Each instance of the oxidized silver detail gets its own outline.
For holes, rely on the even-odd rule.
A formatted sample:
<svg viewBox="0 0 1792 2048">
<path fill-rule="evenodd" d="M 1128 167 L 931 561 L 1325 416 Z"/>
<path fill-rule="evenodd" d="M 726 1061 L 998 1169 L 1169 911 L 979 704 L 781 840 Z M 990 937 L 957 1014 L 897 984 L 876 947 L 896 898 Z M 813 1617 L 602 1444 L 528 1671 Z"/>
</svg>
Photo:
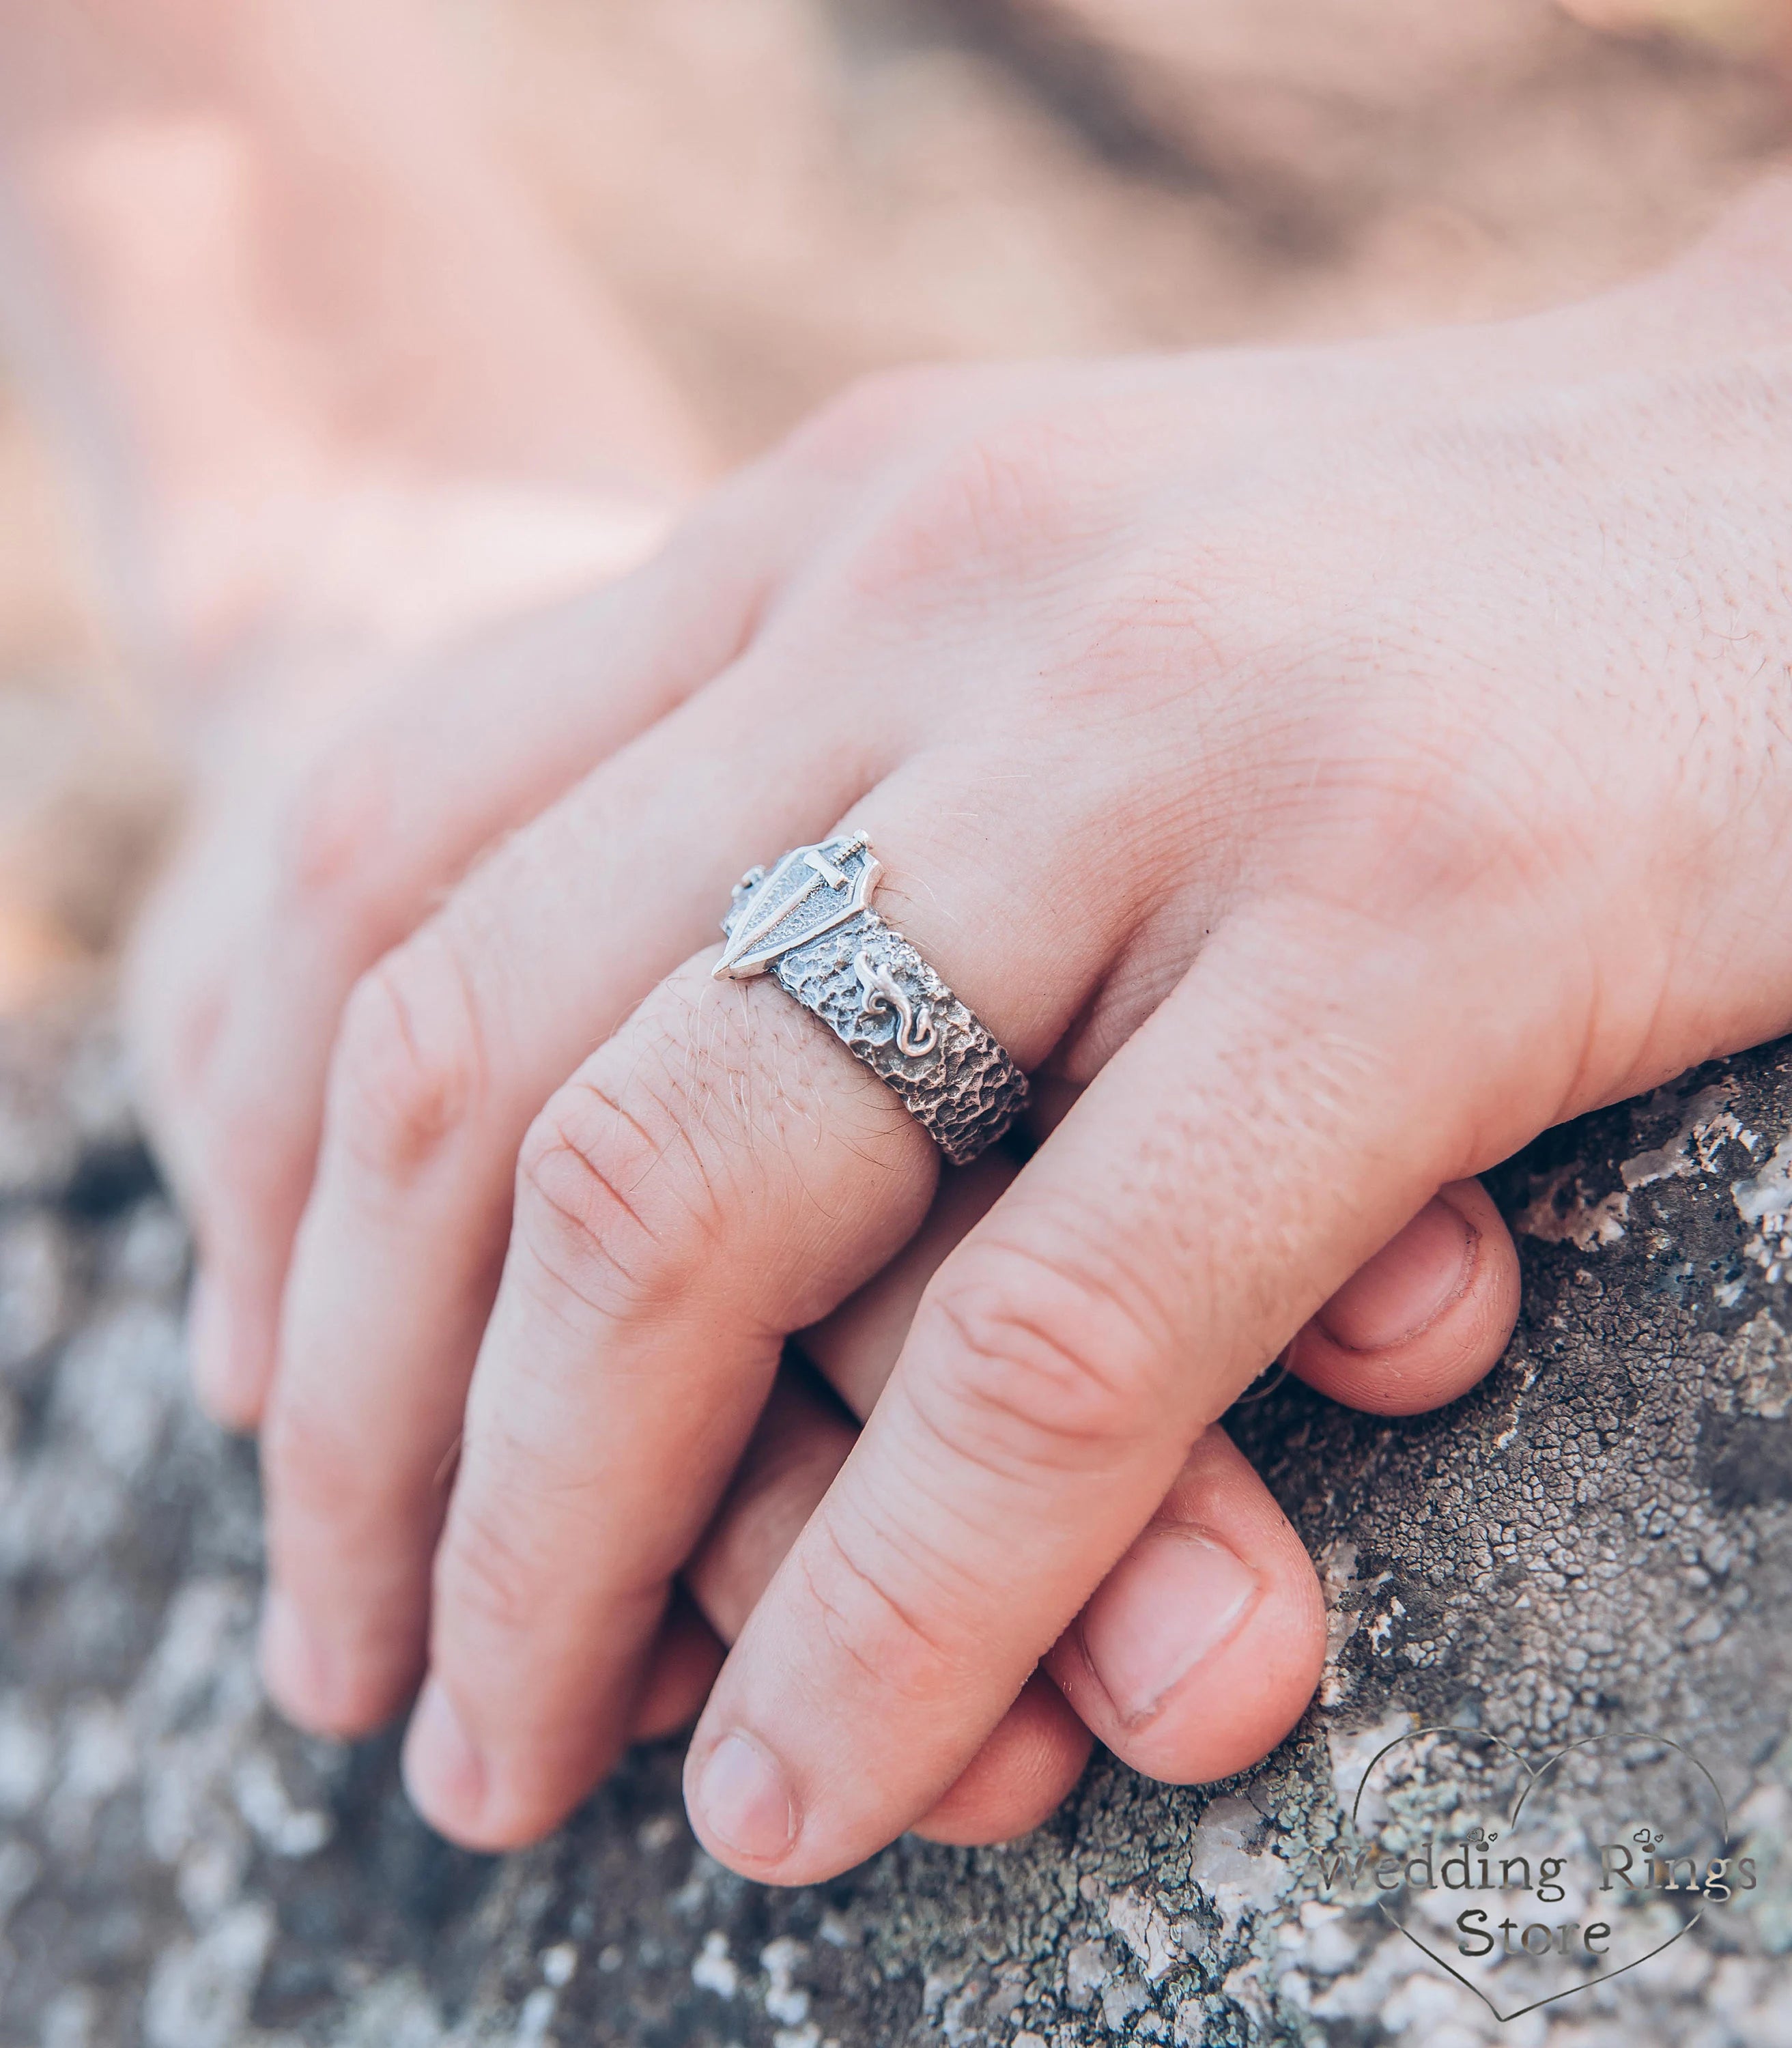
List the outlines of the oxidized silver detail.
<svg viewBox="0 0 1792 2048">
<path fill-rule="evenodd" d="M 747 979 L 766 973 L 821 1020 L 897 1094 L 954 1165 L 967 1165 L 1007 1131 L 1028 1100 L 1026 1078 L 985 1026 L 956 997 L 909 941 L 881 919 L 869 902 L 882 870 L 862 833 L 788 852 L 769 870 L 754 868 L 742 879 L 722 927 L 727 942 L 713 972 L 718 978 Z"/>
<path fill-rule="evenodd" d="M 932 1020 L 931 1007 L 923 1002 L 917 1012 L 905 991 L 886 968 L 873 961 L 868 952 L 861 949 L 853 964 L 862 990 L 861 1016 L 868 1020 L 889 1011 L 899 1020 L 894 1041 L 899 1051 L 909 1059 L 923 1058 L 933 1051 L 938 1042 L 938 1033 Z"/>
</svg>

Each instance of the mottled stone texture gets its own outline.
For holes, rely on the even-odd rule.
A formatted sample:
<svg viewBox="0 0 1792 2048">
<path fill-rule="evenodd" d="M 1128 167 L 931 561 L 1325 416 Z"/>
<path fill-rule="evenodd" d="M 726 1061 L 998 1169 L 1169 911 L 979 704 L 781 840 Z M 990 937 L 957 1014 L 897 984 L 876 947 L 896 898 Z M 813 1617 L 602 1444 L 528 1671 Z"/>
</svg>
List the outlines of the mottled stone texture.
<svg viewBox="0 0 1792 2048">
<path fill-rule="evenodd" d="M 185 1247 L 133 1137 L 102 1029 L 78 1017 L 6 1027 L 0 1078 L 0 2048 L 413 2048 L 491 2042 L 788 2047 L 1156 2042 L 1366 2043 L 1764 2044 L 1792 2040 L 1792 1867 L 1776 1847 L 1792 1825 L 1788 1661 L 1792 1658 L 1792 1059 L 1771 1048 L 1551 1136 L 1498 1177 L 1526 1232 L 1525 1318 L 1508 1360 L 1480 1391 L 1441 1416 L 1389 1422 L 1355 1416 L 1287 1387 L 1234 1419 L 1323 1563 L 1336 1610 L 1336 1654 L 1322 1705 L 1259 1771 L 1208 1791 L 1165 1791 L 1099 1761 L 1065 1813 L 1025 1844 L 976 1854 L 905 1844 L 833 1886 L 782 1895 L 743 1884 L 697 1852 L 682 1821 L 673 1750 L 642 1754 L 550 1844 L 499 1861 L 448 1851 L 413 1820 L 396 1788 L 390 1743 L 343 1750 L 298 1740 L 266 1713 L 250 1672 L 258 1553 L 254 1459 L 200 1422 L 183 1393 L 179 1318 Z M 1361 1757 L 1412 1719 L 1474 1721 L 1536 1751 L 1581 1732 L 1642 1725 L 1692 1740 L 1721 1779 L 1764 1880 L 1747 1903 L 1627 1976 L 1503 2028 L 1367 1908 L 1317 1899 L 1306 1851 L 1334 1841 Z"/>
</svg>

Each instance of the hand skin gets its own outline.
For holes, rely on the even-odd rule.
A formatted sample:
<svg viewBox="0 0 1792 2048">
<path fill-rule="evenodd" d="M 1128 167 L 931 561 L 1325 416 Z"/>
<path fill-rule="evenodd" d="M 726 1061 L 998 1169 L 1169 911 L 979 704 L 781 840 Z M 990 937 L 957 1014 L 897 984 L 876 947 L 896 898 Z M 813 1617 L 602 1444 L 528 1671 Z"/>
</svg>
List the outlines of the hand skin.
<svg viewBox="0 0 1792 2048">
<path fill-rule="evenodd" d="M 1220 1778 L 1255 1760 L 1306 1705 L 1322 1660 L 1325 1615 L 1309 1560 L 1259 1480 L 1216 1425 L 1205 1432 L 1150 1523 L 1069 1631 L 1050 1678 L 1035 1673 L 972 1763 L 913 1830 L 947 1841 L 1003 1840 L 1039 1823 L 1071 1790 L 1085 1761 L 1092 1729 L 1139 1768 L 1180 1782 Z M 1427 1401 L 1442 1401 L 1479 1375 L 1510 1333 L 1518 1296 L 1511 1242 L 1478 1183 L 1449 1189 L 1333 1300 L 1301 1338 L 1349 1360 L 1359 1405 L 1402 1412 L 1422 1388 Z M 720 1510 L 682 1577 L 720 1643 L 731 1642 L 851 1451 L 856 1432 L 803 1370 L 785 1368 Z M 1014 1181 L 1015 1169 L 998 1153 L 946 1181 L 922 1231 L 871 1282 L 799 1343 L 852 1416 L 867 1417 L 887 1381 L 926 1286 L 949 1253 Z M 682 1725 L 681 1708 L 695 1716 L 720 1660 L 684 1662 L 688 1633 L 682 1624 L 657 1652 L 636 1734 Z M 1148 1713 L 1117 1712 L 1108 1680 L 1156 1670 L 1170 1676 Z M 1257 1583 L 1235 1616 L 1223 1592 L 1233 1568 L 1215 1546 L 1243 1564 Z M 1327 1333 L 1329 1325 L 1359 1340 L 1372 1330 L 1396 1340 L 1352 1349 Z M 1465 1281 L 1445 1255 L 1453 1239 L 1457 1264 L 1466 1224 L 1472 1259 Z M 659 1677 L 671 1654 L 682 1662 L 681 1681 Z"/>
<path fill-rule="evenodd" d="M 394 925 L 422 913 L 435 872 L 457 873 L 471 846 L 540 796 L 529 773 L 550 778 L 574 749 L 602 754 L 607 703 L 583 688 L 588 650 L 610 603 L 603 596 L 490 636 L 425 677 L 363 701 L 297 788 L 308 831 L 265 801 L 219 805 L 145 921 L 131 975 L 139 1041 L 157 1076 L 164 1154 L 184 1162 L 214 1257 L 249 1235 L 270 1252 L 244 1262 L 251 1275 L 282 1256 L 281 1216 L 304 1200 L 330 1038 L 357 960 L 374 960 Z M 311 1643 L 294 1648 L 292 1609 L 273 1600 L 266 1662 L 271 1691 L 305 1725 L 356 1734 L 390 1717 L 412 1693 L 422 1661 L 426 1577 L 466 1377 L 492 1284 L 475 1267 L 463 1367 L 424 1356 L 428 1317 L 407 1330 L 394 1397 L 436 1406 L 421 1423 L 373 1430 L 355 1459 L 334 1458 L 330 1501 L 288 1519 L 281 1581 L 311 1596 Z M 1450 1189 L 1301 1333 L 1292 1363 L 1313 1384 L 1391 1414 L 1449 1400 L 1488 1367 L 1503 1347 L 1516 1309 L 1515 1260 L 1504 1227 L 1478 1185 Z M 1150 1740 L 1107 1725 L 1106 1739 L 1164 1775 L 1188 1779 L 1224 1775 L 1270 1747 L 1305 1706 L 1323 1652 L 1323 1625 L 1312 1569 L 1258 1480 L 1234 1456 L 1205 1522 L 1226 1522 L 1266 1588 L 1223 1660 L 1193 1670 Z M 774 1475 L 744 1474 L 736 1498 L 753 1497 L 758 1533 L 744 1566 L 726 1512 L 706 1539 L 707 1566 L 694 1580 L 702 1612 L 728 1641 L 782 1553 L 766 1548 L 768 1515 L 789 1542 L 851 1443 L 840 1422 L 785 1402 L 754 1437 L 754 1455 Z M 1072 1787 L 1088 1752 L 1088 1731 L 1043 1679 L 1030 1687 L 923 1830 L 955 1840 L 1003 1840 L 1037 1823 Z M 819 1360 L 862 1416 L 894 1358 L 921 1282 L 968 1223 L 965 1188 L 989 1185 L 999 1161 L 957 1181 L 929 1231 L 864 1298 L 881 1327 L 875 1342 L 811 1339 Z M 686 1609 L 656 1647 L 630 1728 L 637 1736 L 688 1724 L 720 1659 L 713 1639 Z M 1185 1589 L 1147 1551 L 1132 1561 L 1123 1631 L 1186 1647 Z M 277 886 L 286 848 L 316 843 L 346 813 L 343 856 L 324 893 Z M 233 951 L 191 946 L 219 928 L 215 894 L 225 879 L 272 877 Z M 222 1377 L 202 1304 L 195 1350 L 215 1401 Z M 498 1204 L 529 1115 L 522 1110 L 496 1155 Z M 1162 1512 L 1186 1524 L 1203 1520 L 1185 1483 Z M 274 1496 L 285 1450 L 270 1434 L 266 1460 Z M 409 1474 L 418 1493 L 394 1507 L 392 1480 Z M 381 844 L 371 848 L 352 824 L 378 815 Z M 336 1410 L 348 1425 L 365 1383 Z M 381 1596 L 386 1572 L 398 1578 L 398 1599 Z"/>
<path fill-rule="evenodd" d="M 374 762 L 408 760 L 421 808 L 386 814 L 392 855 L 343 863 L 360 893 L 352 905 L 272 891 L 220 982 L 212 952 L 184 952 L 221 878 L 277 873 L 286 834 L 277 810 L 241 802 L 212 816 L 211 836 L 176 869 L 141 933 L 133 976 L 140 1042 L 193 1047 L 188 1065 L 158 1057 L 164 1151 L 192 1161 L 203 1214 L 234 1207 L 236 1227 L 277 1238 L 280 1213 L 250 1173 L 273 1169 L 305 1107 L 304 1076 L 322 1072 L 350 945 L 377 956 L 395 886 L 428 887 L 433 825 L 464 835 L 514 793 L 500 738 L 520 760 L 559 761 L 570 745 L 601 750 L 598 706 L 577 685 L 600 599 L 498 635 L 431 673 L 427 708 L 398 689 L 370 699 L 301 786 L 306 797 L 352 796 Z M 363 1732 L 404 1705 L 421 1665 L 426 1577 L 465 1379 L 407 1352 L 400 1398 L 444 1403 L 424 1429 L 365 1439 L 366 1456 L 336 1460 L 328 1505 L 287 1522 L 285 1582 L 309 1593 L 326 1626 L 309 1631 L 333 1670 L 309 1647 L 295 1651 L 281 1599 L 271 1601 L 266 1666 L 271 1691 L 302 1724 L 335 1733 Z M 1477 1185 L 1451 1189 L 1301 1334 L 1293 1363 L 1312 1383 L 1391 1414 L 1448 1401 L 1485 1371 L 1503 1347 L 1516 1309 L 1516 1263 L 1503 1226 Z M 1196 1668 L 1150 1736 L 1105 1725 L 1106 1740 L 1163 1775 L 1186 1779 L 1224 1775 L 1272 1746 L 1306 1703 L 1323 1650 L 1323 1626 L 1313 1569 L 1259 1483 L 1235 1454 L 1207 1511 L 1183 1484 L 1159 1519 L 1227 1529 L 1266 1589 L 1222 1659 Z M 703 1616 L 728 1641 L 851 1442 L 840 1419 L 785 1401 L 770 1412 L 729 1507 L 704 1538 L 704 1565 L 690 1576 Z M 1088 1753 L 1088 1732 L 1043 1679 L 1030 1685 L 922 1830 L 960 1840 L 1003 1840 L 1037 1824 L 1072 1787 Z M 808 1346 L 859 1414 L 868 1413 L 925 1281 L 1007 1168 L 994 1158 L 954 1182 L 921 1238 Z M 714 1635 L 685 1608 L 657 1643 L 629 1728 L 638 1737 L 688 1724 L 720 1658 Z M 1120 1630 L 1173 1658 L 1187 1643 L 1185 1588 L 1146 1548 L 1132 1561 Z M 390 1482 L 409 1470 L 421 1489 L 418 1507 L 394 1514 Z M 467 1356 L 490 1298 L 476 1271 Z M 495 684 L 514 680 L 501 725 L 491 720 Z M 270 1433 L 266 1463 L 276 1498 L 283 1447 Z M 402 1608 L 378 1596 L 386 1570 L 398 1573 Z M 553 746 L 526 744 L 526 702 Z M 372 1513 L 352 1511 L 349 1490 L 364 1483 Z M 306 1169 L 311 1146 L 301 1120 L 293 1153 Z M 219 1049 L 235 1042 L 246 1055 L 240 1070 Z M 365 1385 L 337 1410 L 348 1425 Z M 735 1530 L 751 1498 L 754 1532 Z M 527 1114 L 506 1141 L 513 1158 Z"/>
<path fill-rule="evenodd" d="M 406 1751 L 413 1795 L 455 1837 L 497 1847 L 553 1826 L 626 1739 L 668 1598 L 751 1437 L 789 1333 L 820 1322 L 889 1263 L 934 1199 L 937 1156 L 886 1091 L 774 987 L 712 982 L 713 918 L 735 871 L 848 822 L 868 832 L 888 870 L 887 910 L 1023 1062 L 1081 1090 L 1023 1170 L 927 1281 L 877 1406 L 741 1629 L 691 1744 L 688 1795 L 700 1835 L 733 1868 L 778 1883 L 824 1878 L 937 1809 L 1044 1663 L 1121 1754 L 1162 1708 L 1164 1669 L 1077 1615 L 1144 1534 L 1228 1403 L 1292 1340 L 1295 1363 L 1350 1370 L 1302 1328 L 1429 1200 L 1561 1120 L 1792 1022 L 1792 775 L 1780 688 L 1792 634 L 1778 545 L 1792 495 L 1786 198 L 1778 188 L 1674 273 L 1580 308 L 1518 323 L 1356 347 L 894 379 L 856 394 L 717 497 L 615 604 L 593 682 L 634 736 L 501 847 L 363 980 L 345 1010 L 265 1430 L 278 1600 L 270 1676 L 301 1711 L 348 1724 L 398 1685 L 423 1607 L 420 1560 L 435 1547 L 429 1674 Z M 460 1464 L 439 1545 L 435 1477 L 460 1431 Z M 1173 1530 L 1150 1550 L 1169 1569 L 1195 1547 Z"/>
<path fill-rule="evenodd" d="M 727 659 L 683 617 L 669 640 L 638 592 L 624 615 L 602 592 L 478 632 L 454 654 L 417 658 L 540 594 L 598 576 L 641 549 L 708 466 L 700 440 L 616 311 L 563 260 L 485 146 L 427 15 L 408 0 L 94 2 L 76 14 L 0 3 L 0 149 L 24 337 L 85 467 L 114 573 L 120 634 L 199 766 L 192 830 L 138 943 L 134 1003 L 162 1150 L 193 1210 L 208 1274 L 195 1326 L 202 1388 L 218 1413 L 246 1422 L 260 1410 L 291 1239 L 311 1180 L 328 1057 L 351 984 L 415 927 L 487 846 L 533 816 L 656 712 L 590 688 L 593 646 L 673 702 Z M 1463 1189 L 1395 1243 L 1334 1306 L 1354 1349 L 1309 1326 L 1296 1368 L 1388 1410 L 1452 1397 L 1498 1354 L 1512 1313 L 1511 1246 L 1478 1190 Z M 1158 1717 L 1156 1768 L 1204 1775 L 1273 1741 L 1309 1691 L 1320 1643 L 1312 1572 L 1250 1472 L 1212 1431 L 1158 1511 L 1162 1525 L 1227 1530 L 1262 1584 L 1247 1616 L 1178 1691 L 1182 1733 Z M 634 1714 L 644 1732 L 688 1722 L 731 1638 L 852 1441 L 846 1415 L 793 1378 L 769 1410 L 654 1650 Z M 925 1825 L 952 1840 L 991 1840 L 1032 1824 L 1072 1782 L 1090 1739 L 1049 1681 L 1037 1677 Z M 851 1307 L 813 1344 L 862 1414 L 875 1394 L 968 1181 L 863 1301 L 881 1328 L 855 1340 Z M 1187 1653 L 1186 1608 L 1146 1545 L 1113 1582 L 1106 1640 Z M 400 1633 L 413 1664 L 380 1712 L 400 1705 L 421 1652 L 421 1593 Z M 712 597 L 726 630 L 739 608 L 722 559 Z M 436 1508 L 398 1534 L 425 1565 Z M 300 1688 L 301 1716 L 343 1725 L 339 1707 Z M 1453 1203 L 1479 1225 L 1466 1280 Z M 1204 1690 L 1237 1711 L 1235 1732 L 1197 1709 Z M 471 1360 L 445 1373 L 456 1402 Z M 409 374 L 425 336 L 432 375 Z"/>
</svg>

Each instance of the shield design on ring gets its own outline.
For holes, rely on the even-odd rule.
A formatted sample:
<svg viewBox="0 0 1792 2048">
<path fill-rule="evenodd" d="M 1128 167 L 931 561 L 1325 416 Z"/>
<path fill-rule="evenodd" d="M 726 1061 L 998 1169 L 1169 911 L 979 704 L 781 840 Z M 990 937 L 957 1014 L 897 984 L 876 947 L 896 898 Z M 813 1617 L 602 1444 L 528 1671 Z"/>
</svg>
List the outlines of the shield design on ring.
<svg viewBox="0 0 1792 2048">
<path fill-rule="evenodd" d="M 862 835 L 793 849 L 782 856 L 771 870 L 743 890 L 722 925 L 727 942 L 712 973 L 716 978 L 747 979 L 763 973 L 782 955 L 842 925 L 865 910 L 882 869 Z"/>
</svg>

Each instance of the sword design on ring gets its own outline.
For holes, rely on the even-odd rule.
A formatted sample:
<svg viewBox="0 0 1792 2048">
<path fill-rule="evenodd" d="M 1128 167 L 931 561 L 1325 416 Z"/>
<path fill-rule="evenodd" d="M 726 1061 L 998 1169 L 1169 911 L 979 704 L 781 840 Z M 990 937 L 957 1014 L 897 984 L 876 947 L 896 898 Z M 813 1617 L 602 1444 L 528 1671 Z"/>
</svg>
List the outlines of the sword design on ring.
<svg viewBox="0 0 1792 2048">
<path fill-rule="evenodd" d="M 862 833 L 845 840 L 800 848 L 785 855 L 770 871 L 752 869 L 735 890 L 735 909 L 723 925 L 728 941 L 712 972 L 714 977 L 743 979 L 765 973 L 782 954 L 836 927 L 865 909 L 882 869 Z M 731 921 L 750 899 L 752 912 L 735 925 Z M 865 856 L 850 875 L 844 864 L 859 855 Z M 825 888 L 831 893 L 816 903 L 817 892 Z"/>
<path fill-rule="evenodd" d="M 968 1164 L 1005 1132 L 1028 1100 L 1028 1084 L 1016 1063 L 910 941 L 872 909 L 870 899 L 883 871 L 863 832 L 787 851 L 770 869 L 754 868 L 738 884 L 722 926 L 726 944 L 712 972 L 719 979 L 770 978 L 824 1023 L 898 1096 L 954 1165 Z"/>
</svg>

